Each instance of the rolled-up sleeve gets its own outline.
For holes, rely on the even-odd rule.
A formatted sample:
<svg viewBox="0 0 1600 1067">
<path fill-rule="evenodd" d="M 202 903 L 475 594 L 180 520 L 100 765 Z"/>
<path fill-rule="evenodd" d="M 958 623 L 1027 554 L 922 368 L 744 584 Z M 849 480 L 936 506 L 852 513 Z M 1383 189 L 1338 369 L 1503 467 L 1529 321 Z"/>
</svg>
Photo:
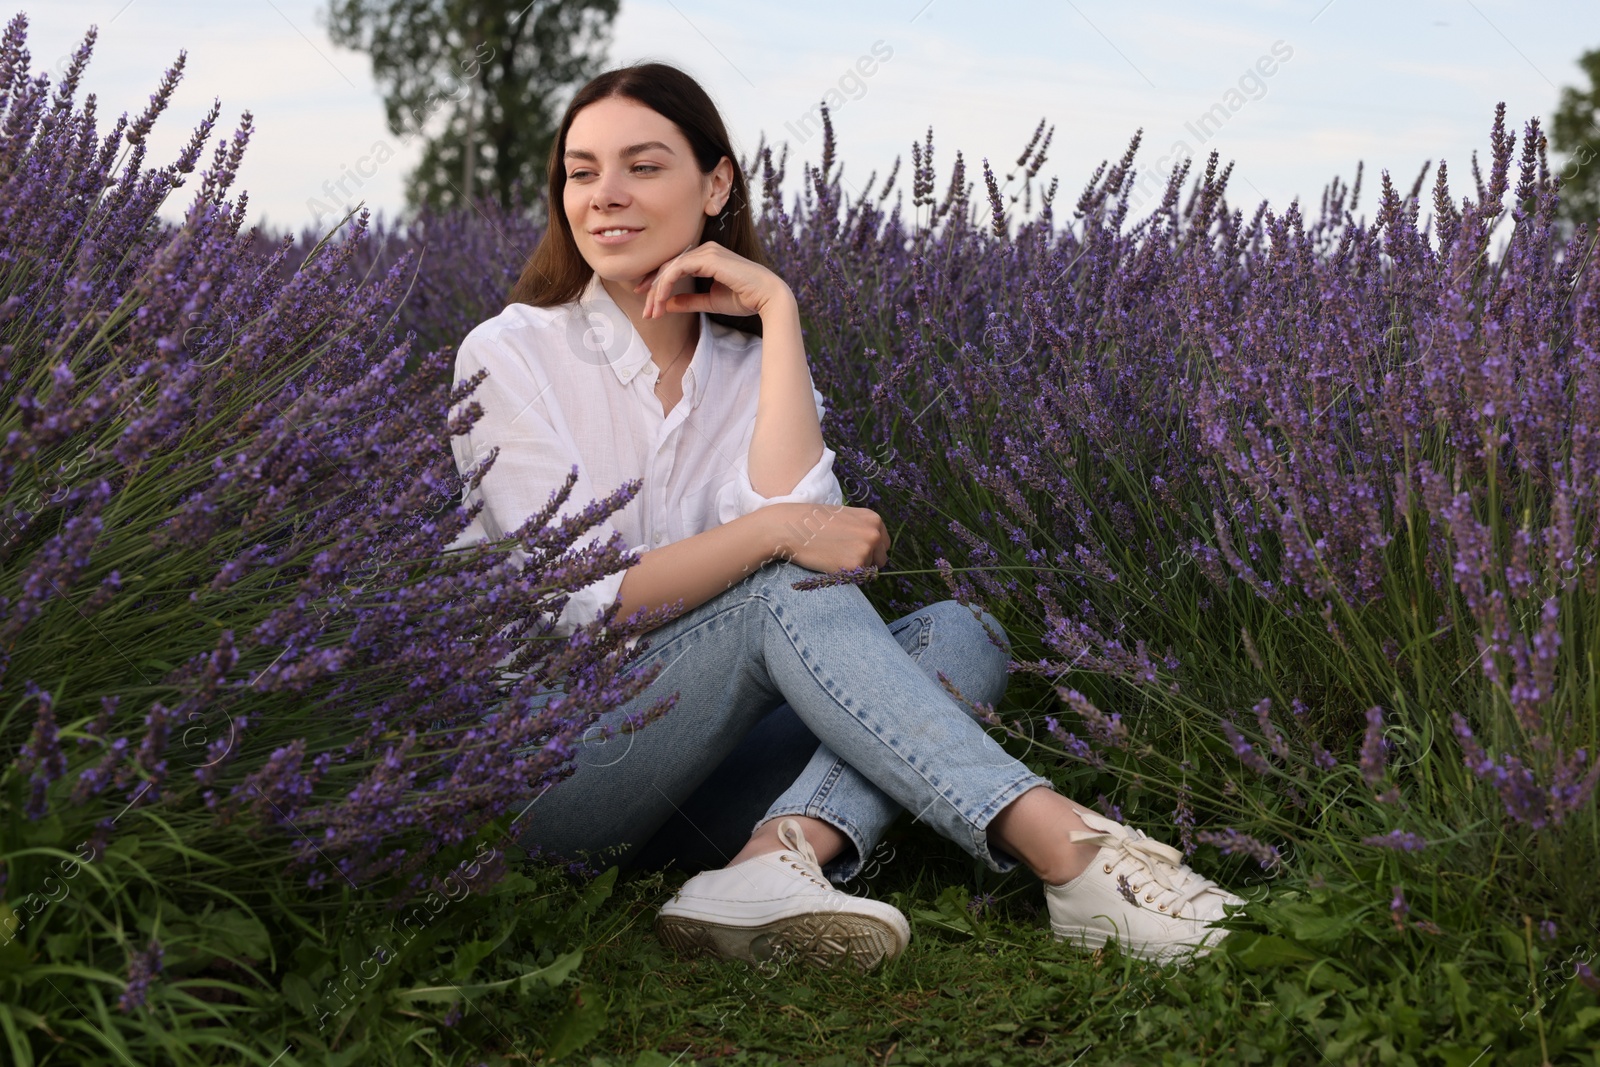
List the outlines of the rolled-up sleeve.
<svg viewBox="0 0 1600 1067">
<path fill-rule="evenodd" d="M 837 454 L 825 445 L 821 456 L 813 467 L 803 476 L 789 493 L 771 497 L 763 496 L 754 489 L 749 474 L 749 447 L 755 429 L 752 421 L 737 452 L 734 476 L 717 494 L 716 510 L 719 523 L 726 523 L 771 504 L 797 503 L 843 505 L 842 488 L 832 469 Z M 819 421 L 825 416 L 824 397 L 813 385 L 812 391 Z"/>
<path fill-rule="evenodd" d="M 468 433 L 451 437 L 451 446 L 457 468 L 462 477 L 499 447 L 492 467 L 476 487 L 463 487 L 462 504 L 466 508 L 482 499 L 484 508 L 451 544 L 451 549 L 508 536 L 546 505 L 576 465 L 579 477 L 556 518 L 572 517 L 599 498 L 577 458 L 576 448 L 553 428 L 539 400 L 549 388 L 529 362 L 503 346 L 474 334 L 463 342 L 457 354 L 455 380 L 458 384 L 485 368 L 489 374 L 451 414 L 455 416 L 476 400 L 483 413 Z M 625 571 L 616 571 L 572 593 L 555 623 L 554 632 L 567 635 L 595 618 L 618 598 Z M 617 531 L 608 519 L 582 534 L 571 550 L 608 541 Z M 527 554 L 516 548 L 512 557 L 521 567 Z M 634 561 L 648 546 L 630 546 Z"/>
</svg>

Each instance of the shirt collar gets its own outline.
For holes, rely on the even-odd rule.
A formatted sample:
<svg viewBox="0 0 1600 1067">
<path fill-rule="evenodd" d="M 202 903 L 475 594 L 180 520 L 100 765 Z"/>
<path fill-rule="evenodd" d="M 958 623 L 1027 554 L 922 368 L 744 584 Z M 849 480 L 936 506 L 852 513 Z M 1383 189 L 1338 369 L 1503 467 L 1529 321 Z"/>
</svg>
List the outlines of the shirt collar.
<svg viewBox="0 0 1600 1067">
<path fill-rule="evenodd" d="M 612 323 L 613 335 L 617 341 L 606 353 L 607 361 L 621 384 L 626 385 L 651 362 L 651 354 L 626 315 L 606 290 L 595 272 L 578 298 L 580 316 L 599 313 Z M 683 378 L 684 397 L 691 410 L 696 407 L 703 393 L 702 381 L 712 342 L 710 321 L 704 313 L 700 313 L 699 336 Z"/>
</svg>

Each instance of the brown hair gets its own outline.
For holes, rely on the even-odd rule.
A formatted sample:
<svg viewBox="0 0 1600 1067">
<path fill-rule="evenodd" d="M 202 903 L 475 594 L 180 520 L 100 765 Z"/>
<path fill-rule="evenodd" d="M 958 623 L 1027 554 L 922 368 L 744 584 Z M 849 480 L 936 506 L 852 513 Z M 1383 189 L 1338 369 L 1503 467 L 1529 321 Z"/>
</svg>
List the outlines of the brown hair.
<svg viewBox="0 0 1600 1067">
<path fill-rule="evenodd" d="M 711 98 L 691 76 L 670 65 L 651 62 L 618 68 L 598 75 L 576 92 L 562 117 L 548 162 L 548 222 L 540 241 L 508 297 L 510 302 L 549 308 L 577 300 L 594 272 L 577 249 L 563 205 L 566 180 L 564 157 L 568 132 L 576 114 L 588 105 L 613 96 L 627 98 L 647 107 L 673 122 L 686 137 L 702 173 L 708 173 L 726 156 L 734 169 L 730 195 L 721 213 L 707 218 L 703 236 L 758 264 L 769 265 L 757 236 L 746 182 L 723 122 Z M 760 316 L 739 317 L 713 314 L 711 320 L 757 335 L 761 334 Z M 708 291 L 710 279 L 695 279 L 696 292 Z"/>
</svg>

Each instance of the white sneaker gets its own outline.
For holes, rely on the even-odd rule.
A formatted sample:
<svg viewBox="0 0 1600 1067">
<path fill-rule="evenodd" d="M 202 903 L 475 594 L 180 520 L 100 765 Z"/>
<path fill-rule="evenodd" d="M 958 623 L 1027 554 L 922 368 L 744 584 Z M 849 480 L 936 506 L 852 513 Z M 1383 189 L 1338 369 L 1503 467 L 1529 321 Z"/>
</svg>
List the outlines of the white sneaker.
<svg viewBox="0 0 1600 1067">
<path fill-rule="evenodd" d="M 1095 950 L 1114 937 L 1124 953 L 1146 959 L 1165 960 L 1185 955 L 1190 951 L 1205 953 L 1228 932 L 1209 925 L 1225 917 L 1223 905 L 1242 905 L 1245 901 L 1184 865 L 1181 852 L 1118 822 L 1078 809 L 1089 831 L 1072 831 L 1072 841 L 1100 844 L 1100 850 L 1086 871 L 1063 885 L 1045 885 L 1045 893 L 1054 937 Z"/>
<path fill-rule="evenodd" d="M 903 951 L 910 939 L 910 926 L 900 911 L 887 903 L 863 899 L 838 891 L 828 882 L 797 821 L 784 818 L 777 829 L 783 850 L 754 857 L 728 868 L 703 872 L 690 878 L 660 912 L 654 926 L 659 939 L 686 956 L 707 952 L 752 963 L 774 957 L 797 958 L 825 968 L 846 960 L 865 971 Z"/>
</svg>

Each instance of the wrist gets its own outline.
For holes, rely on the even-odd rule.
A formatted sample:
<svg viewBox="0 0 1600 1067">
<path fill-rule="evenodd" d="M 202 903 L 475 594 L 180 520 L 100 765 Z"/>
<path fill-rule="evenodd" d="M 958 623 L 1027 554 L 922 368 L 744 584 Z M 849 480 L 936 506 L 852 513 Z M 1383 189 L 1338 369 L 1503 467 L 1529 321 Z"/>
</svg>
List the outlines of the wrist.
<svg viewBox="0 0 1600 1067">
<path fill-rule="evenodd" d="M 780 280 L 778 290 L 764 301 L 757 313 L 763 324 L 763 328 L 773 326 L 792 320 L 797 323 L 799 318 L 798 303 L 792 291 Z"/>
<path fill-rule="evenodd" d="M 792 557 L 793 549 L 789 542 L 787 525 L 780 520 L 779 507 L 770 505 L 749 513 L 746 517 L 753 525 L 760 554 L 760 561 L 764 563 L 777 559 L 787 561 Z"/>
</svg>

